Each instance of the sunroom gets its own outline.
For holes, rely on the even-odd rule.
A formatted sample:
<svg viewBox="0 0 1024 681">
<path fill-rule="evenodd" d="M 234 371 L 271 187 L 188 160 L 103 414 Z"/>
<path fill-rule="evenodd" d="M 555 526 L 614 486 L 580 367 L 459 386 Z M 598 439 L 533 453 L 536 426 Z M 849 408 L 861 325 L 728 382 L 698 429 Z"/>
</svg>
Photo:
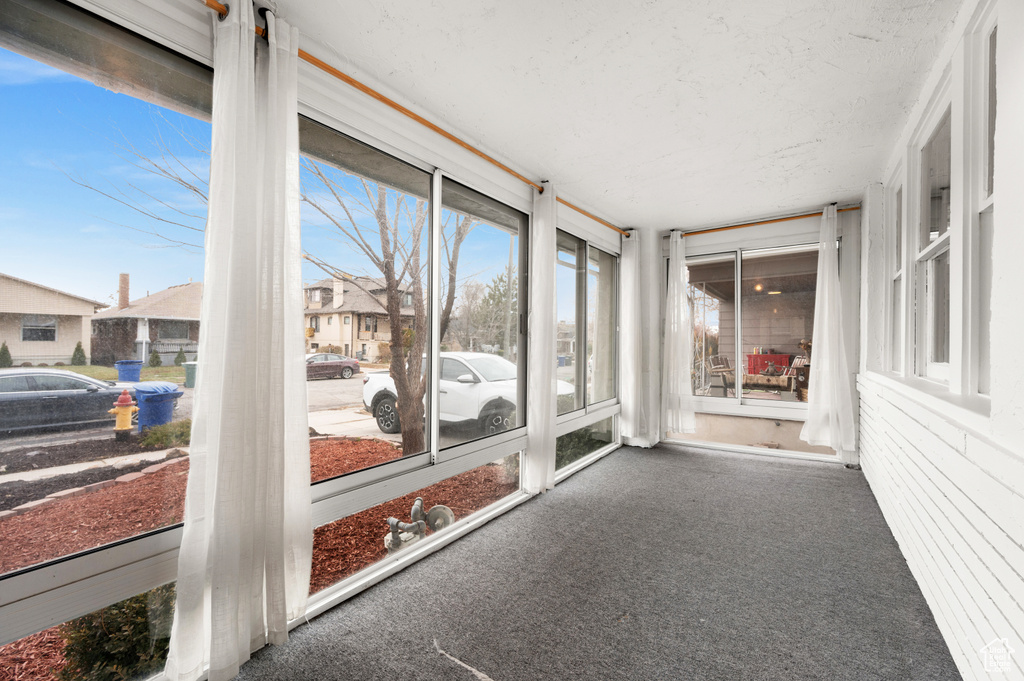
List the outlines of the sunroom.
<svg viewBox="0 0 1024 681">
<path fill-rule="evenodd" d="M 137 291 L 204 282 L 196 364 L 144 367 L 142 377 L 181 384 L 172 423 L 186 440 L 117 450 L 112 427 L 54 431 L 0 422 L 0 661 L 9 679 L 92 678 L 234 678 L 391 678 L 403 675 L 442 678 L 691 678 L 722 661 L 710 678 L 870 675 L 899 678 L 1024 678 L 1024 371 L 1015 357 L 1024 327 L 1015 293 L 1024 283 L 1014 187 L 1024 183 L 1024 37 L 1024 5 L 1008 0 L 956 0 L 878 7 L 837 1 L 685 7 L 670 3 L 497 5 L 90 0 L 0 0 L 5 200 L 3 273 L 92 300 L 117 300 L 105 287 L 127 271 Z M 451 616 L 430 631 L 382 642 L 381 668 L 373 655 L 308 670 L 295 660 L 344 649 L 345 619 L 398 620 L 421 592 Z M 304 362 L 311 352 L 350 362 L 344 378 L 311 379 Z M 31 387 L 36 367 L 0 369 L 0 400 Z M 561 648 L 578 622 L 607 660 Z M 737 651 L 729 629 L 750 625 L 770 654 Z M 782 593 L 800 613 L 792 631 L 764 605 Z M 811 599 L 783 574 L 799 554 L 798 575 L 823 589 Z M 767 573 L 743 593 L 715 577 Z M 112 366 L 55 367 L 121 381 Z M 647 592 L 680 610 L 628 604 Z M 485 592 L 446 591 L 449 583 L 481 582 Z M 704 617 L 728 600 L 738 619 Z M 438 659 L 417 668 L 416 640 Z M 604 597 L 583 596 L 578 583 L 593 579 Z M 916 629 L 887 650 L 888 631 Z M 535 612 L 522 623 L 497 606 Z M 872 589 L 858 597 L 831 579 Z M 822 630 L 841 625 L 826 648 Z"/>
</svg>

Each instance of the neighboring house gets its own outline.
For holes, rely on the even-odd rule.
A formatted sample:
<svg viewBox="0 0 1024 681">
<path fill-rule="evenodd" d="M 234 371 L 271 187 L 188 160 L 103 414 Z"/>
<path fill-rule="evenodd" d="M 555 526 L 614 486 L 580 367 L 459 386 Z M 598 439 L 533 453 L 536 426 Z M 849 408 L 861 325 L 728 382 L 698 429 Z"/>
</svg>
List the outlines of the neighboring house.
<svg viewBox="0 0 1024 681">
<path fill-rule="evenodd" d="M 326 278 L 304 288 L 307 351 L 312 352 L 329 345 L 339 348 L 339 353 L 366 361 L 375 361 L 387 352 L 384 348 L 391 343 L 391 328 L 386 308 L 386 287 L 381 279 L 358 276 L 350 278 Z M 411 328 L 414 318 L 412 292 L 402 290 L 403 301 L 400 310 L 404 328 Z"/>
<path fill-rule="evenodd" d="M 195 281 L 175 286 L 129 302 L 128 274 L 121 274 L 118 306 L 104 311 L 93 318 L 92 337 L 94 363 L 108 365 L 120 360 L 137 359 L 146 362 L 155 349 L 164 364 L 172 363 L 180 349 L 191 362 L 196 356 L 199 334 L 199 322 L 203 284 Z"/>
<path fill-rule="evenodd" d="M 0 273 L 0 342 L 6 342 L 15 366 L 28 362 L 35 364 L 69 364 L 76 345 L 81 342 L 87 358 L 91 356 L 89 324 L 95 312 L 107 306 L 102 303 Z"/>
</svg>

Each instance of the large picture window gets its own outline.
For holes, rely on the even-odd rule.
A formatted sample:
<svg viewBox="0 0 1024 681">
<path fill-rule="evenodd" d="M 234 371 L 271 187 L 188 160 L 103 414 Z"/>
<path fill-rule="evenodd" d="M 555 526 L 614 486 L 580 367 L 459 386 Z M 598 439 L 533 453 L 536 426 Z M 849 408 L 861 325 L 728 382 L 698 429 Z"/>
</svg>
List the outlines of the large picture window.
<svg viewBox="0 0 1024 681">
<path fill-rule="evenodd" d="M 30 314 L 22 316 L 22 341 L 55 341 L 57 334 L 57 317 L 53 315 L 47 315 Z"/>
</svg>

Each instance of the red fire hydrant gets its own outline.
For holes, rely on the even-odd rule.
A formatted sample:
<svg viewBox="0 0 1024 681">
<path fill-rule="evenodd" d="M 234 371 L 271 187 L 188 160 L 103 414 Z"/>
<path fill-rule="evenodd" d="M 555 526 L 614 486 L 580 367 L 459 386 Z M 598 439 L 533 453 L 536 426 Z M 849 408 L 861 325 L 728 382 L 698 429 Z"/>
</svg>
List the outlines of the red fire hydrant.
<svg viewBox="0 0 1024 681">
<path fill-rule="evenodd" d="M 123 390 L 117 401 L 113 403 L 113 408 L 107 412 L 115 415 L 115 439 L 118 441 L 127 441 L 132 428 L 132 416 L 139 411 L 127 390 Z"/>
</svg>

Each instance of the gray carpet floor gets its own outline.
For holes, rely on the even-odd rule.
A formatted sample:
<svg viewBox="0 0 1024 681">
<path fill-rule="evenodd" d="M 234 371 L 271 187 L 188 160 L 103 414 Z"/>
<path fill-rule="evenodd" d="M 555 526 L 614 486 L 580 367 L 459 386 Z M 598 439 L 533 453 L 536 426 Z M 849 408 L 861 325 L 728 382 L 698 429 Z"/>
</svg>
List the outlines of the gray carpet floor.
<svg viewBox="0 0 1024 681">
<path fill-rule="evenodd" d="M 292 632 L 288 645 L 263 649 L 244 667 L 239 679 L 461 680 L 466 681 L 717 679 L 943 680 L 960 678 L 928 608 L 862 474 L 837 465 L 715 452 L 663 445 L 650 450 L 624 448 L 424 560 Z M 442 649 L 485 677 L 436 652 L 434 639 Z"/>
</svg>

